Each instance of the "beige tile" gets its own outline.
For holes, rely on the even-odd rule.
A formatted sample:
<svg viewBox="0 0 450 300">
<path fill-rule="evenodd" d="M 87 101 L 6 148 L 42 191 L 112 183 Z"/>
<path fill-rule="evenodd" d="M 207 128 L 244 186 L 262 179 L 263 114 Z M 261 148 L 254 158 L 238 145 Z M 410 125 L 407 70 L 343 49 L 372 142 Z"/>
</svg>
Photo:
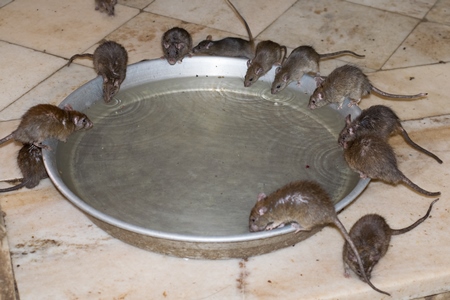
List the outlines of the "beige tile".
<svg viewBox="0 0 450 300">
<path fill-rule="evenodd" d="M 244 36 L 248 36 L 244 26 L 224 0 L 213 0 L 209 1 L 197 0 L 185 1 L 181 2 L 176 0 L 156 0 L 145 9 L 145 11 L 172 17 L 188 22 L 198 24 L 217 29 L 230 32 Z M 252 32 L 253 36 L 256 36 L 274 21 L 295 3 L 295 0 L 285 0 L 257 2 L 250 0 L 243 0 L 239 1 L 231 1 L 240 13 L 246 20 Z"/>
<path fill-rule="evenodd" d="M 383 67 L 383 69 L 388 69 L 405 67 L 429 64 L 437 63 L 441 61 L 450 61 L 450 53 L 448 50 L 450 47 L 450 26 L 446 25 L 429 22 L 421 22 L 414 30 L 386 63 Z"/>
<path fill-rule="evenodd" d="M 368 6 L 401 14 L 421 19 L 433 6 L 437 0 L 405 0 L 401 1 L 391 0 L 380 0 L 376 1 L 368 0 L 347 0 L 350 2 Z"/>
<path fill-rule="evenodd" d="M 3 42 L 0 42 L 0 51 L 2 54 L 0 57 L 0 67 L 4 75 L 0 77 L 0 88 L 2 91 L 2 96 L 0 99 L 0 112 L 6 107 L 64 65 L 65 61 L 60 58 L 40 52 Z"/>
<path fill-rule="evenodd" d="M 368 75 L 373 85 L 384 91 L 396 94 L 414 94 L 426 91 L 429 95 L 425 98 L 414 100 L 405 100 L 383 99 L 373 94 L 369 97 L 363 99 L 360 103 L 360 108 L 366 108 L 372 105 L 381 104 L 386 105 L 394 109 L 401 119 L 405 120 L 412 119 L 418 119 L 431 116 L 436 116 L 445 115 L 450 113 L 450 108 L 448 105 L 448 96 L 450 92 L 450 87 L 448 83 L 450 79 L 450 64 L 438 64 L 427 66 L 376 72 Z"/>
<path fill-rule="evenodd" d="M 119 0 L 118 3 L 119 4 L 123 5 L 137 8 L 142 9 L 144 8 L 152 2 L 155 0 Z"/>
<path fill-rule="evenodd" d="M 57 0 L 23 0 L 21 1 L 14 1 L 0 10 L 0 39 L 6 41 L 67 58 L 86 49 L 103 38 L 109 33 L 123 24 L 138 13 L 137 9 L 120 5 L 116 5 L 116 17 L 111 17 L 94 10 L 94 1 L 75 0 L 66 2 Z"/>
<path fill-rule="evenodd" d="M 2 7 L 6 5 L 7 4 L 11 3 L 13 1 L 11 0 L 0 0 L 0 7 Z"/>
<path fill-rule="evenodd" d="M 450 25 L 450 0 L 438 0 L 436 3 L 426 16 L 426 19 L 429 21 Z"/>
<path fill-rule="evenodd" d="M 332 52 L 342 50 L 350 50 L 367 56 L 364 60 L 353 58 L 348 55 L 339 59 L 373 69 L 379 69 L 392 54 L 415 26 L 419 21 L 416 19 L 364 6 L 357 5 L 343 1 L 333 1 L 319 0 L 317 1 L 299 1 L 264 31 L 258 38 L 263 39 L 270 39 L 292 48 L 302 45 L 312 45 L 320 53 Z"/>
<path fill-rule="evenodd" d="M 14 102 L 2 110 L 0 112 L 0 121 L 2 121 L 20 118 L 29 108 L 37 104 L 46 103 L 57 105 L 76 89 L 83 84 L 97 76 L 92 67 L 90 68 L 74 64 L 69 67 L 63 67 L 44 81 Z"/>
</svg>

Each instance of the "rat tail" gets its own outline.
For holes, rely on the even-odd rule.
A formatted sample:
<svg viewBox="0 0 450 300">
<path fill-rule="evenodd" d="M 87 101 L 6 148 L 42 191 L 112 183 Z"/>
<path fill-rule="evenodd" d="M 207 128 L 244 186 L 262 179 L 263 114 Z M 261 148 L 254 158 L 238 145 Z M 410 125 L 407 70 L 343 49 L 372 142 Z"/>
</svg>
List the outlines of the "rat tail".
<svg viewBox="0 0 450 300">
<path fill-rule="evenodd" d="M 361 58 L 365 58 L 365 55 L 360 55 L 354 52 L 347 50 L 343 50 L 341 51 L 336 52 L 321 54 L 319 54 L 320 58 L 321 59 L 325 59 L 338 56 L 349 54 L 354 56 L 357 57 Z"/>
<path fill-rule="evenodd" d="M 7 136 L 1 139 L 0 140 L 0 144 L 2 144 L 13 138 L 13 134 L 12 133 Z"/>
<path fill-rule="evenodd" d="M 22 179 L 22 182 L 19 184 L 8 188 L 0 189 L 0 193 L 13 191 L 16 190 L 20 189 L 24 187 L 25 187 L 27 182 Z"/>
<path fill-rule="evenodd" d="M 402 177 L 401 181 L 416 191 L 424 195 L 432 197 L 436 197 L 441 195 L 441 192 L 430 192 L 426 190 L 423 189 L 414 183 L 409 179 L 400 171 L 399 171 Z"/>
<path fill-rule="evenodd" d="M 334 223 L 339 229 L 343 234 L 345 238 L 355 254 L 356 257 L 362 274 L 367 284 L 371 287 L 376 291 L 380 293 L 382 293 L 386 295 L 391 296 L 390 294 L 375 287 L 368 278 L 363 266 L 360 256 L 352 240 L 347 231 L 343 225 L 336 216 Z"/>
<path fill-rule="evenodd" d="M 429 216 L 433 206 L 435 202 L 436 202 L 440 199 L 438 198 L 431 203 L 427 212 L 426 215 L 416 221 L 416 222 L 409 226 L 405 228 L 401 229 L 391 229 L 391 234 L 393 235 L 397 235 L 405 233 L 413 229 L 426 220 Z"/>
<path fill-rule="evenodd" d="M 405 95 L 391 94 L 383 91 L 379 89 L 372 85 L 371 86 L 371 90 L 377 93 L 378 94 L 388 98 L 405 99 L 413 99 L 425 97 L 429 94 L 427 93 L 421 93 L 413 95 Z"/>
<path fill-rule="evenodd" d="M 235 13 L 240 19 L 244 24 L 248 34 L 249 38 L 249 42 L 250 42 L 252 46 L 252 50 L 254 47 L 254 40 L 250 29 L 246 21 L 242 15 L 239 12 L 236 8 L 231 2 L 230 0 L 226 0 L 226 1 Z"/>
<path fill-rule="evenodd" d="M 434 154 L 427 150 L 423 148 L 410 139 L 410 138 L 406 131 L 402 128 L 401 127 L 401 132 L 404 138 L 407 142 L 409 144 L 414 148 L 419 151 L 420 151 L 433 158 L 439 163 L 442 164 L 443 162 L 441 159 Z"/>
<path fill-rule="evenodd" d="M 81 58 L 86 58 L 93 59 L 93 54 L 85 53 L 87 54 L 77 54 L 72 56 L 69 60 L 67 64 L 67 66 L 71 66 L 70 65 L 74 59 Z"/>
</svg>

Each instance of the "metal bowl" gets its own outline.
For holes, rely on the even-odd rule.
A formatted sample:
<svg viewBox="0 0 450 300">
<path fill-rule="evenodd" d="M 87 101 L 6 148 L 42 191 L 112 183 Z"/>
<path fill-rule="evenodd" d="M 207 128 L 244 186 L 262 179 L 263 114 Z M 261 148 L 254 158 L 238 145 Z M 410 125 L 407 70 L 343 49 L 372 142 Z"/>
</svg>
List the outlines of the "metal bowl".
<svg viewBox="0 0 450 300">
<path fill-rule="evenodd" d="M 246 71 L 246 60 L 220 57 L 194 57 L 184 59 L 182 63 L 171 66 L 164 60 L 150 60 L 130 65 L 120 91 L 109 105 L 102 101 L 101 78 L 97 77 L 70 94 L 62 103 L 87 114 L 95 125 L 91 130 L 75 133 L 64 143 L 53 140 L 45 141 L 53 150 L 44 152 L 44 161 L 51 180 L 67 199 L 86 214 L 95 224 L 116 238 L 141 248 L 178 257 L 218 259 L 249 257 L 292 245 L 312 235 L 317 231 L 297 233 L 289 226 L 271 231 L 252 233 L 248 232 L 248 215 L 260 192 L 269 193 L 292 180 L 309 179 L 318 181 L 335 200 L 336 211 L 341 210 L 361 193 L 368 183 L 348 168 L 336 140 L 347 114 L 357 115 L 361 112 L 357 106 L 338 110 L 332 105 L 314 110 L 307 109 L 308 98 L 315 88 L 314 78 L 303 76 L 300 87 L 294 83 L 277 95 L 270 94 L 271 82 L 274 78 L 275 68 L 247 89 L 242 83 Z"/>
</svg>

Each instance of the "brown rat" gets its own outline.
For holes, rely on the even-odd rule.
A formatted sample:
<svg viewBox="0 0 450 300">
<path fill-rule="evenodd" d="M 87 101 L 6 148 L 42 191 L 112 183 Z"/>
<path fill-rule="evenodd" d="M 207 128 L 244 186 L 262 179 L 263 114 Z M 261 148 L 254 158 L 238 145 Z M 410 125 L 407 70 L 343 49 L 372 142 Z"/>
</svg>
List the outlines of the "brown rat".
<svg viewBox="0 0 450 300">
<path fill-rule="evenodd" d="M 95 0 L 95 10 L 99 10 L 100 12 L 104 12 L 108 14 L 110 16 L 114 16 L 115 14 L 115 10 L 114 6 L 117 4 L 117 0 Z"/>
<path fill-rule="evenodd" d="M 335 103 L 339 104 L 338 108 L 341 109 L 345 98 L 349 98 L 351 102 L 350 102 L 349 106 L 359 103 L 362 97 L 369 95 L 371 91 L 388 98 L 399 98 L 410 99 L 423 97 L 427 95 L 427 93 L 421 93 L 414 95 L 399 95 L 387 93 L 378 89 L 372 85 L 367 77 L 358 67 L 350 65 L 344 65 L 333 70 L 326 79 L 321 82 L 320 81 L 318 86 L 310 98 L 308 105 L 310 109 L 318 108 L 331 103 Z"/>
<path fill-rule="evenodd" d="M 326 191 L 316 182 L 304 180 L 292 182 L 280 188 L 268 196 L 262 193 L 258 197 L 258 201 L 252 209 L 249 218 L 249 230 L 253 232 L 265 230 L 270 230 L 281 227 L 289 223 L 298 231 L 308 231 L 318 226 L 324 226 L 334 224 L 342 233 L 357 257 L 360 266 L 361 272 L 369 285 L 376 291 L 389 295 L 389 294 L 376 288 L 365 275 L 363 265 L 356 248 L 351 238 L 343 225 L 338 218 L 334 207 L 332 201 Z"/>
<path fill-rule="evenodd" d="M 71 57 L 67 65 L 69 66 L 75 58 L 89 58 L 93 60 L 94 69 L 98 75 L 102 76 L 103 80 L 103 95 L 105 103 L 109 103 L 113 97 L 119 92 L 120 86 L 125 79 L 126 75 L 128 60 L 128 55 L 126 49 L 121 45 L 113 41 L 103 41 L 96 49 L 93 54 L 76 54 Z"/>
<path fill-rule="evenodd" d="M 343 147 L 346 147 L 347 142 L 355 139 L 357 135 L 364 135 L 372 133 L 377 135 L 386 140 L 393 134 L 400 132 L 407 143 L 416 149 L 430 156 L 440 163 L 442 163 L 442 160 L 434 154 L 423 148 L 411 140 L 405 129 L 401 126 L 401 121 L 392 109 L 383 105 L 374 105 L 362 111 L 360 115 L 355 120 L 351 121 L 351 115 L 349 114 L 346 119 L 346 125 L 341 131 L 337 142 Z"/>
<path fill-rule="evenodd" d="M 166 58 L 170 65 L 174 65 L 177 61 L 181 62 L 183 58 L 191 52 L 192 46 L 192 38 L 188 31 L 182 28 L 178 27 L 174 27 L 165 32 L 163 35 L 161 43 L 165 59 Z"/>
<path fill-rule="evenodd" d="M 23 187 L 31 189 L 38 185 L 41 180 L 48 177 L 43 161 L 41 148 L 37 147 L 33 144 L 24 144 L 22 148 L 20 149 L 18 154 L 17 161 L 19 167 L 22 173 L 23 177 L 20 184 L 9 188 L 1 189 L 0 188 L 0 192 L 7 192 L 17 190 Z"/>
<path fill-rule="evenodd" d="M 46 148 L 47 146 L 40 144 L 46 139 L 51 138 L 55 138 L 62 141 L 66 141 L 67 137 L 74 132 L 83 129 L 90 129 L 93 125 L 86 115 L 80 112 L 73 110 L 69 107 L 62 109 L 56 106 L 49 104 L 40 104 L 30 108 L 21 118 L 21 121 L 17 129 L 7 136 L 1 139 L 0 140 L 0 144 L 1 144 L 11 139 L 13 139 L 24 144 L 33 144 L 40 148 Z"/>
<path fill-rule="evenodd" d="M 429 192 L 419 187 L 406 177 L 397 167 L 397 160 L 393 149 L 386 140 L 375 134 L 369 134 L 365 135 L 359 136 L 353 140 L 346 143 L 346 147 L 344 147 L 344 157 L 351 169 L 359 173 L 361 178 L 367 178 L 378 179 L 395 185 L 402 182 L 418 192 L 427 196 L 439 196 L 441 192 Z"/>
<path fill-rule="evenodd" d="M 292 81 L 297 81 L 300 85 L 300 80 L 304 74 L 312 73 L 317 77 L 319 74 L 319 61 L 325 59 L 342 55 L 349 54 L 360 58 L 364 58 L 364 55 L 360 55 L 348 50 L 345 50 L 331 53 L 321 54 L 317 53 L 313 47 L 309 46 L 299 46 L 293 50 L 281 66 L 277 68 L 275 78 L 272 84 L 271 93 L 275 94 L 286 88 Z"/>
<path fill-rule="evenodd" d="M 225 0 L 244 24 L 246 28 L 249 37 L 248 41 L 240 38 L 230 37 L 225 38 L 217 41 L 212 41 L 211 35 L 208 35 L 206 39 L 201 42 L 196 46 L 191 51 L 196 54 L 204 54 L 214 56 L 240 57 L 244 57 L 250 59 L 254 58 L 255 51 L 254 40 L 250 29 L 246 21 L 231 2 L 229 0 Z"/>
<path fill-rule="evenodd" d="M 253 59 L 248 60 L 247 64 L 248 68 L 245 76 L 244 83 L 245 88 L 250 86 L 271 69 L 273 65 L 281 65 L 285 59 L 286 53 L 286 47 L 272 41 L 268 40 L 261 42 L 257 44 L 255 55 Z"/>
<path fill-rule="evenodd" d="M 430 205 L 426 215 L 419 219 L 411 225 L 402 229 L 391 229 L 384 218 L 382 216 L 375 214 L 369 214 L 362 217 L 354 224 L 349 233 L 361 257 L 366 275 L 370 280 L 372 269 L 387 252 L 392 235 L 399 235 L 407 232 L 413 229 L 426 220 L 429 216 L 434 203 L 440 199 L 435 199 Z M 343 248 L 343 258 L 346 278 L 350 276 L 350 269 L 352 270 L 358 275 L 361 280 L 365 280 L 360 271 L 358 262 L 351 249 L 348 243 L 346 242 Z"/>
</svg>

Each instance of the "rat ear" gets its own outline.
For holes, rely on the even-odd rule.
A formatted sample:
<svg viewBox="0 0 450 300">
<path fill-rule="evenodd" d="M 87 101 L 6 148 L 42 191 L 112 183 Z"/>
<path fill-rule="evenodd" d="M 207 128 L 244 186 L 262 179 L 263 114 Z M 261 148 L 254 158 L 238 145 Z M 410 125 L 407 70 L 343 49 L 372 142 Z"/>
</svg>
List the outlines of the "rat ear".
<svg viewBox="0 0 450 300">
<path fill-rule="evenodd" d="M 250 67 L 252 63 L 252 60 L 251 59 L 247 61 L 247 67 Z"/>
<path fill-rule="evenodd" d="M 323 93 L 321 92 L 319 92 L 317 96 L 318 96 L 318 99 L 323 100 Z"/>
<path fill-rule="evenodd" d="M 209 34 L 206 38 L 206 40 L 211 41 L 212 40 L 212 36 L 210 35 Z"/>
<path fill-rule="evenodd" d="M 261 193 L 259 194 L 258 195 L 257 200 L 258 202 L 266 198 L 267 197 L 265 193 Z"/>
<path fill-rule="evenodd" d="M 260 75 L 263 71 L 264 70 L 260 67 L 256 69 L 255 72 L 256 75 Z"/>
<path fill-rule="evenodd" d="M 264 206 L 262 207 L 258 210 L 258 212 L 260 216 L 264 215 L 267 211 L 267 207 Z"/>
<path fill-rule="evenodd" d="M 275 74 L 278 74 L 281 69 L 281 65 L 280 67 L 277 67 L 275 71 Z"/>
<path fill-rule="evenodd" d="M 114 87 L 119 87 L 120 85 L 120 84 L 119 80 L 115 80 L 114 83 Z"/>
<path fill-rule="evenodd" d="M 79 117 L 80 116 L 77 115 L 73 116 L 73 122 L 76 126 L 77 125 L 79 121 Z"/>
<path fill-rule="evenodd" d="M 107 77 L 103 77 L 103 81 L 104 83 L 108 83 L 108 78 Z"/>
<path fill-rule="evenodd" d="M 205 48 L 207 49 L 211 49 L 209 48 L 214 44 L 211 42 L 209 42 L 206 46 Z"/>
<path fill-rule="evenodd" d="M 185 44 L 183 43 L 179 43 L 177 44 L 176 45 L 177 49 L 181 49 L 185 47 Z"/>
<path fill-rule="evenodd" d="M 289 77 L 287 73 L 282 76 L 282 80 L 285 82 L 286 82 L 290 79 L 287 77 Z"/>
<path fill-rule="evenodd" d="M 324 79 L 324 78 L 317 74 L 318 75 L 314 77 L 315 81 L 316 81 L 316 85 L 317 87 L 321 85 L 323 83 Z"/>
<path fill-rule="evenodd" d="M 63 109 L 67 111 L 72 111 L 73 109 L 73 108 L 70 104 L 66 104 Z"/>
<path fill-rule="evenodd" d="M 168 42 L 164 42 L 163 45 L 165 49 L 166 47 L 166 49 L 170 47 L 170 44 Z"/>
<path fill-rule="evenodd" d="M 346 118 L 346 124 L 349 125 L 350 125 L 351 121 L 351 114 L 349 114 Z"/>
</svg>

